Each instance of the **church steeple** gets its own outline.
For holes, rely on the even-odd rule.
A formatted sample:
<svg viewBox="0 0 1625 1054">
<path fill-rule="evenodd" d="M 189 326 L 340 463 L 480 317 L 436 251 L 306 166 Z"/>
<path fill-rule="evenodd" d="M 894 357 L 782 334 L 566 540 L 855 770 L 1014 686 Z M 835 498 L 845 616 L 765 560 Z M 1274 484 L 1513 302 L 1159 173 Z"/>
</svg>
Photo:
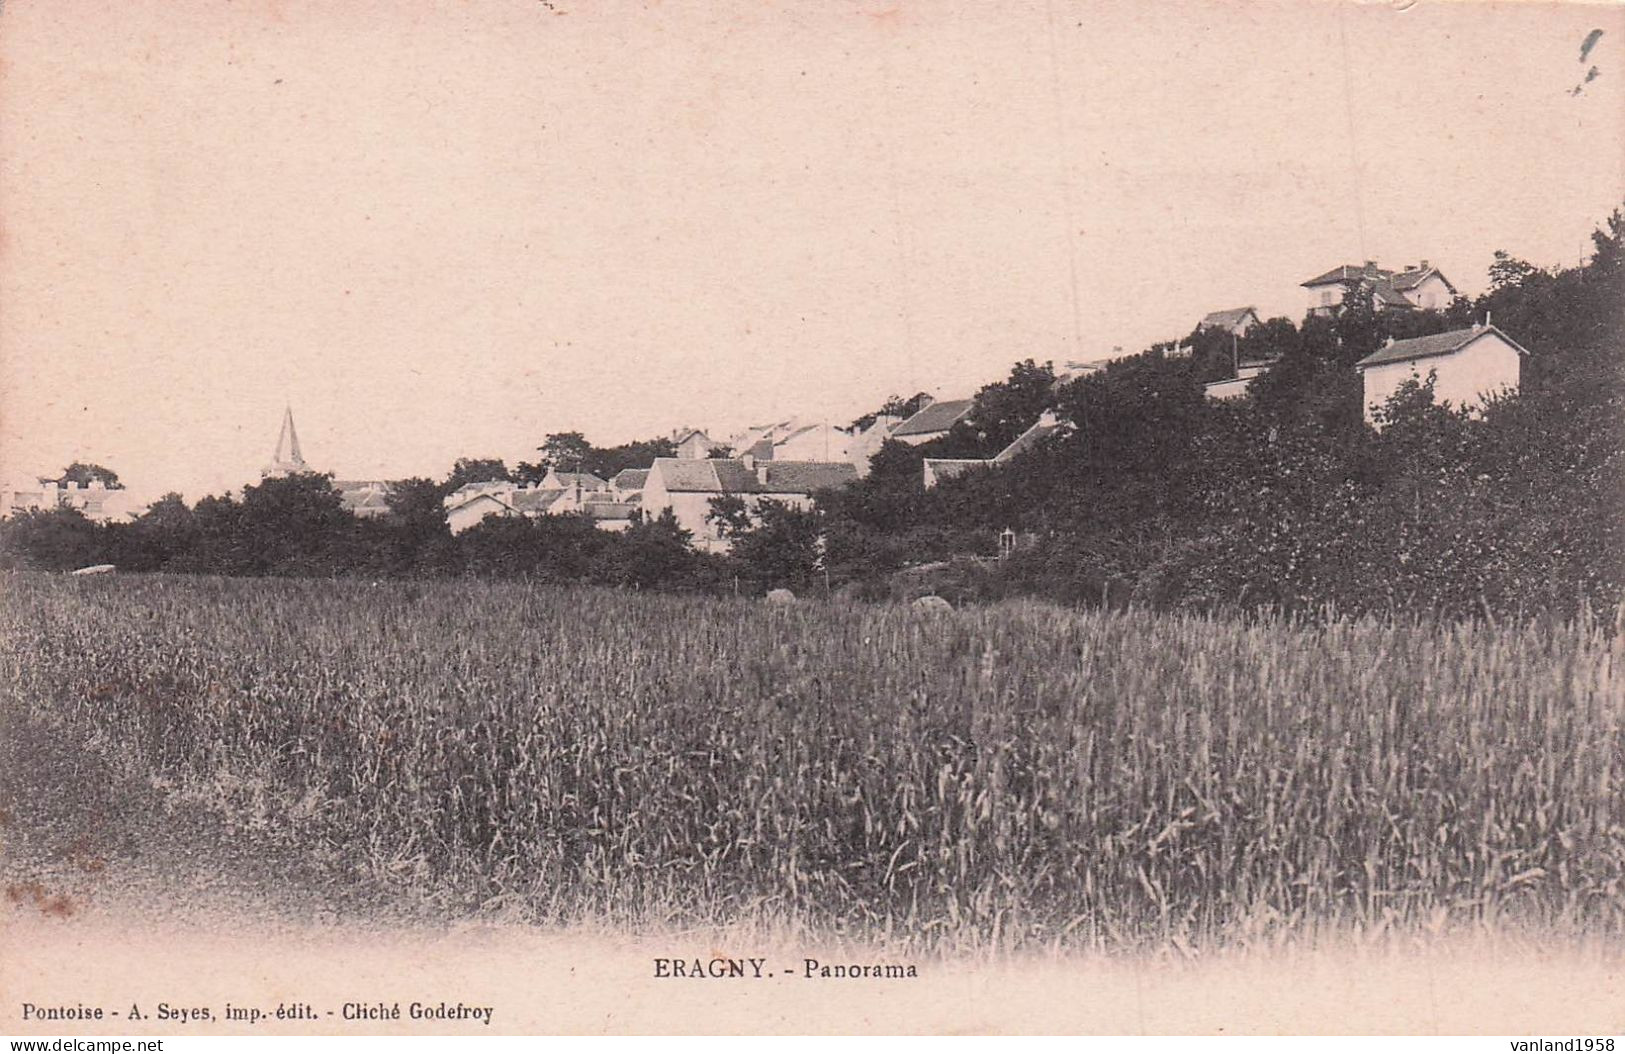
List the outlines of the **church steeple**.
<svg viewBox="0 0 1625 1054">
<path fill-rule="evenodd" d="M 262 472 L 262 478 L 273 478 L 311 472 L 310 468 L 302 456 L 290 406 L 286 409 L 273 461 Z"/>
</svg>

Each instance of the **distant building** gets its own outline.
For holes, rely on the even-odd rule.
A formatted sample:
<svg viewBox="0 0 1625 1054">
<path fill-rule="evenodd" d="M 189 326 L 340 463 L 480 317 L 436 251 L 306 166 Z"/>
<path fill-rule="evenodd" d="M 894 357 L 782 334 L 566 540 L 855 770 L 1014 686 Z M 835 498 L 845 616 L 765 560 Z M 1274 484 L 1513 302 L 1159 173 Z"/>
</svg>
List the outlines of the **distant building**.
<svg viewBox="0 0 1625 1054">
<path fill-rule="evenodd" d="M 650 469 L 624 469 L 611 479 L 609 492 L 615 500 L 636 504 L 641 500 L 641 494 L 649 474 Z"/>
<path fill-rule="evenodd" d="M 1260 323 L 1261 319 L 1253 305 L 1244 307 L 1212 312 L 1205 316 L 1198 325 L 1198 329 L 1219 329 L 1237 336 L 1245 335 L 1248 330 Z"/>
<path fill-rule="evenodd" d="M 286 409 L 273 459 L 261 472 L 262 479 L 277 478 L 306 473 L 313 471 L 303 458 L 290 407 Z"/>
<path fill-rule="evenodd" d="M 1470 328 L 1404 340 L 1390 340 L 1387 345 L 1356 363 L 1363 382 L 1366 421 L 1374 423 L 1374 414 L 1408 379 L 1423 382 L 1432 374 L 1436 401 L 1462 407 L 1481 407 L 1487 397 L 1519 390 L 1522 360 L 1529 352 L 1493 325 L 1477 325 Z"/>
<path fill-rule="evenodd" d="M 926 489 L 931 489 L 944 480 L 955 478 L 980 469 L 990 469 L 1003 466 L 1022 454 L 1034 449 L 1050 437 L 1069 433 L 1072 429 L 1071 424 L 1056 417 L 1053 411 L 1045 410 L 1037 421 L 991 459 L 923 459 L 923 483 Z"/>
<path fill-rule="evenodd" d="M 892 438 L 911 445 L 918 445 L 947 435 L 954 425 L 965 419 L 974 407 L 975 398 L 931 402 L 899 425 L 890 433 Z"/>
<path fill-rule="evenodd" d="M 1419 264 L 1397 271 L 1380 268 L 1375 261 L 1367 261 L 1363 266 L 1343 265 L 1300 284 L 1310 292 L 1309 315 L 1331 315 L 1361 285 L 1369 287 L 1375 310 L 1441 310 L 1449 305 L 1456 294 L 1456 288 L 1425 259 Z"/>
<path fill-rule="evenodd" d="M 872 459 L 903 419 L 893 415 L 879 415 L 870 426 L 851 436 L 847 451 L 847 460 L 853 464 L 859 476 L 863 477 L 868 475 Z"/>
<path fill-rule="evenodd" d="M 1269 370 L 1271 363 L 1253 363 L 1243 365 L 1238 368 L 1234 377 L 1208 383 L 1204 387 L 1206 397 L 1211 400 L 1224 401 L 1241 398 L 1247 395 L 1254 380 Z"/>
<path fill-rule="evenodd" d="M 375 518 L 387 515 L 390 511 L 388 501 L 393 486 L 386 481 L 344 481 L 333 481 L 333 488 L 338 491 L 347 511 L 360 518 Z"/>
<path fill-rule="evenodd" d="M 741 458 L 718 458 L 702 459 L 659 458 L 654 461 L 642 493 L 642 511 L 645 519 L 654 519 L 670 509 L 680 526 L 693 534 L 695 546 L 712 551 L 726 550 L 727 542 L 708 519 L 711 499 L 726 495 L 740 496 L 750 508 L 764 499 L 773 499 L 797 507 L 807 507 L 816 491 L 845 485 L 857 478 L 857 471 L 850 462 L 827 462 L 760 460 L 748 455 Z"/>
<path fill-rule="evenodd" d="M 797 426 L 787 431 L 773 442 L 770 451 L 771 459 L 777 461 L 821 461 L 828 462 L 848 459 L 853 439 L 853 435 L 826 422 Z"/>
<path fill-rule="evenodd" d="M 0 487 L 0 517 L 35 511 L 49 511 L 57 509 L 74 509 L 92 521 L 100 523 L 127 522 L 141 516 L 149 505 L 135 498 L 123 487 L 108 488 L 100 478 L 81 483 L 45 477 L 36 478 Z"/>
<path fill-rule="evenodd" d="M 713 440 L 702 431 L 693 429 L 684 429 L 673 434 L 673 441 L 677 457 L 688 459 L 701 459 L 709 457 L 715 451 L 721 449 L 723 445 Z"/>
</svg>

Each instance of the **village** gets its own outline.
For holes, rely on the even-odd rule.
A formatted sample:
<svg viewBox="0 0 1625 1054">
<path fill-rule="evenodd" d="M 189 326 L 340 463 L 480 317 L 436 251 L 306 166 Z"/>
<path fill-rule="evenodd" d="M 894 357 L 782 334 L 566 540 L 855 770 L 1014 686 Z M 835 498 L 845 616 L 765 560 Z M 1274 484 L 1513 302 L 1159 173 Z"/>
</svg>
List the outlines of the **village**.
<svg viewBox="0 0 1625 1054">
<path fill-rule="evenodd" d="M 591 472 L 549 468 L 544 477 L 528 482 L 503 479 L 466 482 L 443 497 L 444 520 L 454 536 L 494 517 L 582 516 L 602 531 L 619 532 L 669 513 L 701 551 L 725 552 L 730 544 L 712 511 L 715 498 L 738 498 L 749 510 L 767 499 L 795 508 L 809 508 L 815 494 L 866 477 L 871 461 L 888 440 L 916 447 L 944 438 L 973 413 L 975 396 L 934 399 L 921 392 L 910 415 L 877 414 L 869 424 L 845 426 L 793 417 L 719 437 L 697 428 L 678 429 L 666 437 L 672 453 L 603 478 Z M 1362 381 L 1366 420 L 1405 383 L 1430 377 L 1436 399 L 1468 407 L 1500 394 L 1518 391 L 1525 349 L 1486 320 L 1466 328 L 1388 343 L 1355 364 Z M 1300 283 L 1307 292 L 1306 319 L 1333 317 L 1356 295 L 1368 296 L 1374 313 L 1440 312 L 1459 295 L 1455 285 L 1426 260 L 1399 270 L 1382 269 L 1375 261 L 1341 265 Z M 147 510 L 126 488 L 100 479 L 41 476 L 0 490 L 0 515 L 61 508 L 74 509 L 94 522 L 129 522 Z M 989 458 L 924 457 L 921 482 L 926 490 L 976 469 L 997 469 L 1075 425 L 1046 410 L 1010 443 Z M 260 473 L 264 479 L 322 471 L 305 461 L 291 406 L 285 412 L 272 459 Z M 334 480 L 347 511 L 362 519 L 388 515 L 392 482 L 384 480 Z M 1251 360 L 1236 353 L 1228 375 L 1204 385 L 1207 400 L 1227 401 L 1245 398 L 1251 385 L 1275 365 L 1274 359 Z M 1253 306 L 1209 312 L 1195 330 L 1230 336 L 1233 347 L 1264 321 Z M 1067 362 L 1054 371 L 1057 385 L 1103 370 L 1115 356 L 1088 362 Z M 1170 354 L 1188 354 L 1188 348 L 1176 344 Z"/>
</svg>

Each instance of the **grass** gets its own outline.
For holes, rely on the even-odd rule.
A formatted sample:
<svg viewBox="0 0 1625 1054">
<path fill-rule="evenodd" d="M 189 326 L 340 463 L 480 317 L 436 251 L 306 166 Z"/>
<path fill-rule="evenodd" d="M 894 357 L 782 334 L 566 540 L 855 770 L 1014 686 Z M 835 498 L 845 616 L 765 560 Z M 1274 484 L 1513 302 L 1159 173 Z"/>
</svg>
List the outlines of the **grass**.
<svg viewBox="0 0 1625 1054">
<path fill-rule="evenodd" d="M 1323 932 L 1396 933 L 1515 927 L 1609 935 L 1625 933 L 1625 740 L 1618 646 L 1601 626 L 1333 622 L 1315 627 L 1139 613 L 1090 615 L 1025 604 L 932 615 L 892 606 L 793 605 L 457 582 L 426 584 L 15 575 L 0 582 L 0 701 L 92 744 L 122 769 L 275 835 L 319 858 L 434 895 L 451 911 L 503 908 L 535 920 L 621 926 L 752 926 L 791 936 L 854 936 L 938 951 L 1086 948 L 1101 950 L 1266 946 Z"/>
</svg>

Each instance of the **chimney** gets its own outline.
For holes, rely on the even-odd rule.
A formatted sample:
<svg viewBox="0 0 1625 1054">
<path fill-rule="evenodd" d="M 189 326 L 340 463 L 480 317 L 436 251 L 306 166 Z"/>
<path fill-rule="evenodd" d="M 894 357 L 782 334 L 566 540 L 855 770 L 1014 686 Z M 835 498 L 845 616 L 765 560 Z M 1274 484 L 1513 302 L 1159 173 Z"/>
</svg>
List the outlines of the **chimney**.
<svg viewBox="0 0 1625 1054">
<path fill-rule="evenodd" d="M 1373 260 L 1366 260 L 1364 266 L 1365 271 L 1372 274 L 1378 270 L 1376 262 Z"/>
<path fill-rule="evenodd" d="M 1419 265 L 1419 269 L 1424 271 L 1430 269 L 1430 262 L 1426 259 L 1422 259 Z"/>
<path fill-rule="evenodd" d="M 1391 347 L 1395 342 L 1395 338 L 1391 335 L 1386 338 L 1386 340 L 1383 347 Z"/>
</svg>

